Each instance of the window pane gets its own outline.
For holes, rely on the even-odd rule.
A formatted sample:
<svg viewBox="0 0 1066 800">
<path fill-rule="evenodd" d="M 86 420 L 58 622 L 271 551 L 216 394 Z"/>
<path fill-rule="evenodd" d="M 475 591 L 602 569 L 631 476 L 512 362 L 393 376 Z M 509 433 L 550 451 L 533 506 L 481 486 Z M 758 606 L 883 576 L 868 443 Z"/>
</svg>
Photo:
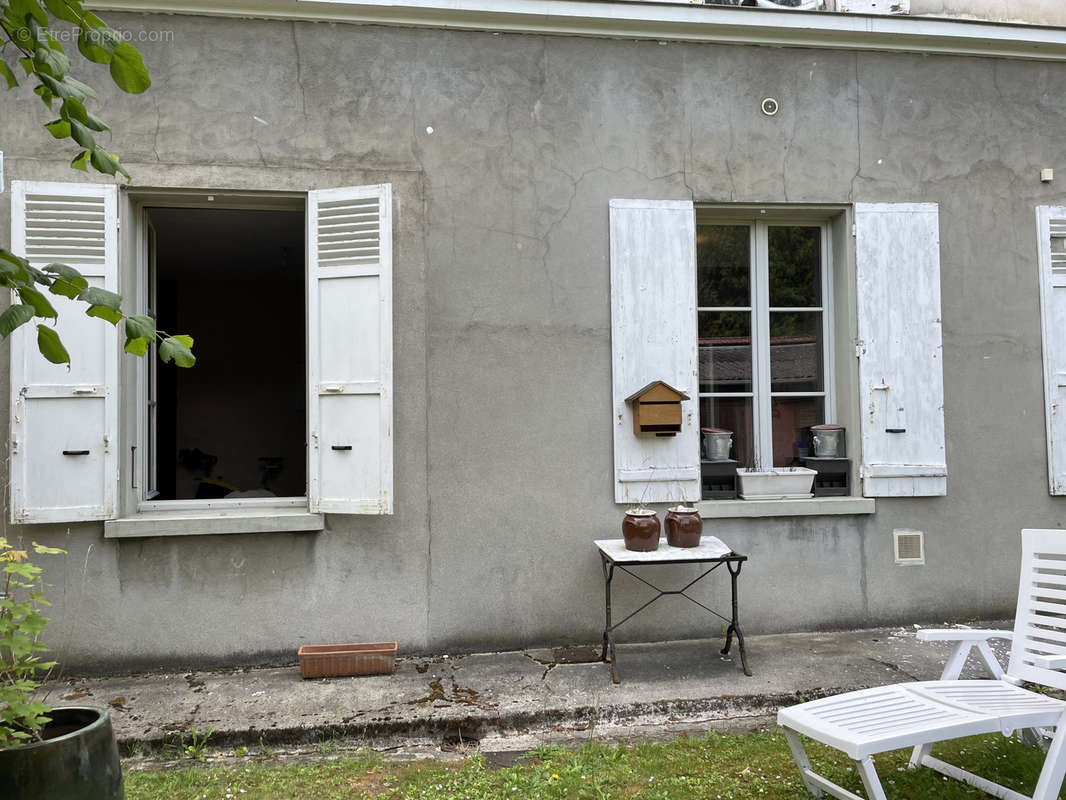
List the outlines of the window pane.
<svg viewBox="0 0 1066 800">
<path fill-rule="evenodd" d="M 750 306 L 750 226 L 699 225 L 697 231 L 698 305 L 702 307 L 721 307 Z"/>
<path fill-rule="evenodd" d="M 752 383 L 751 312 L 699 312 L 698 316 L 700 392 L 750 392 Z"/>
<path fill-rule="evenodd" d="M 821 229 L 817 227 L 785 226 L 770 226 L 768 230 L 769 301 L 771 307 L 821 307 Z"/>
<path fill-rule="evenodd" d="M 770 344 L 771 390 L 775 392 L 790 392 L 823 391 L 823 379 L 822 312 L 770 312 Z"/>
<path fill-rule="evenodd" d="M 717 397 L 709 398 L 700 398 L 700 428 L 718 428 L 733 432 L 733 441 L 731 457 L 741 465 L 751 464 L 753 439 L 752 414 L 752 398 Z"/>
<path fill-rule="evenodd" d="M 787 466 L 807 447 L 806 428 L 824 423 L 824 397 L 789 397 L 772 399 L 773 466 Z"/>
</svg>

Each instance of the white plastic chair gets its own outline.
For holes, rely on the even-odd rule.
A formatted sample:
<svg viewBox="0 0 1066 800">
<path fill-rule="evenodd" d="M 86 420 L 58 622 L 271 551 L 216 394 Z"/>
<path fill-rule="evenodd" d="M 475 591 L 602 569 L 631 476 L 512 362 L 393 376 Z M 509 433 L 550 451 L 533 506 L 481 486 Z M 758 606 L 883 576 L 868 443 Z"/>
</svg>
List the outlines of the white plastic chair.
<svg viewBox="0 0 1066 800">
<path fill-rule="evenodd" d="M 819 798 L 823 791 L 842 800 L 863 799 L 813 771 L 798 733 L 835 748 L 853 758 L 870 800 L 887 800 L 871 756 L 891 750 L 914 746 L 910 767 L 926 766 L 1005 800 L 1024 800 L 1029 797 L 933 757 L 930 752 L 934 742 L 997 731 L 1009 736 L 1014 730 L 1055 728 L 1032 800 L 1056 800 L 1066 772 L 1066 703 L 1020 687 L 1025 681 L 1066 690 L 1066 649 L 1066 530 L 1022 530 L 1022 562 L 1014 631 L 944 630 L 918 631 L 921 641 L 954 641 L 958 643 L 939 681 L 916 682 L 862 690 L 797 705 L 780 711 L 777 716 L 809 792 Z M 956 680 L 974 646 L 995 678 L 991 680 Z M 1004 673 L 987 643 L 997 637 L 1013 641 L 1008 668 Z"/>
</svg>

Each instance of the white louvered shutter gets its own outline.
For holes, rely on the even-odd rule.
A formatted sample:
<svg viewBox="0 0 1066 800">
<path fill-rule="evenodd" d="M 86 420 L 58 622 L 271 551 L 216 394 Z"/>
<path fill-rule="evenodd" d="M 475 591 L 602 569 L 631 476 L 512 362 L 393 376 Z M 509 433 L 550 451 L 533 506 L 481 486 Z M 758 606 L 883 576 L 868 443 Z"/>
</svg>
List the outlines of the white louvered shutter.
<svg viewBox="0 0 1066 800">
<path fill-rule="evenodd" d="M 100 319 L 85 316 L 86 304 L 46 293 L 59 315 L 57 330 L 71 358 L 70 367 L 48 363 L 38 352 L 35 321 L 21 327 L 11 337 L 11 511 L 13 522 L 65 522 L 105 519 L 115 516 L 118 473 L 116 452 L 118 345 L 116 327 Z M 12 186 L 12 250 L 40 269 L 56 261 L 79 269 L 91 285 L 117 292 L 117 188 L 112 185 L 13 181 Z"/>
<path fill-rule="evenodd" d="M 1037 207 L 1037 227 L 1040 239 L 1039 246 L 1040 279 L 1048 460 L 1049 490 L 1052 495 L 1066 495 L 1066 207 L 1045 207 Z"/>
<path fill-rule="evenodd" d="M 695 216 L 692 202 L 637 200 L 610 200 L 610 238 L 612 321 L 612 374 L 614 415 L 615 501 L 620 503 L 643 502 L 695 501 L 701 497 L 698 427 L 698 385 L 695 240 Z M 690 396 L 683 404 L 682 431 L 675 436 L 635 435 L 631 409 L 625 399 L 657 379 Z"/>
<path fill-rule="evenodd" d="M 940 248 L 937 204 L 855 204 L 861 430 L 863 495 L 868 496 L 934 496 L 947 494 L 947 472 L 945 450 L 940 288 Z"/>
<path fill-rule="evenodd" d="M 393 509 L 392 320 L 392 215 L 391 184 L 310 191 L 307 202 L 309 367 L 309 505 L 312 512 L 363 514 L 391 514 Z"/>
</svg>

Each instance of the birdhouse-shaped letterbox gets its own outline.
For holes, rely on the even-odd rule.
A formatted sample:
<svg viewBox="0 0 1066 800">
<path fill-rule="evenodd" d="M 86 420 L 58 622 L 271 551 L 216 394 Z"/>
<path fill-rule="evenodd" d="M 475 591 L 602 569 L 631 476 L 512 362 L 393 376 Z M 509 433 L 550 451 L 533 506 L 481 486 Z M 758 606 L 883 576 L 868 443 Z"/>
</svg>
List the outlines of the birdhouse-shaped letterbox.
<svg viewBox="0 0 1066 800">
<path fill-rule="evenodd" d="M 654 434 L 660 436 L 672 436 L 680 432 L 682 427 L 682 410 L 681 401 L 689 399 L 688 395 L 675 389 L 662 381 L 655 381 L 644 387 L 626 399 L 632 408 L 634 428 L 634 434 Z"/>
</svg>

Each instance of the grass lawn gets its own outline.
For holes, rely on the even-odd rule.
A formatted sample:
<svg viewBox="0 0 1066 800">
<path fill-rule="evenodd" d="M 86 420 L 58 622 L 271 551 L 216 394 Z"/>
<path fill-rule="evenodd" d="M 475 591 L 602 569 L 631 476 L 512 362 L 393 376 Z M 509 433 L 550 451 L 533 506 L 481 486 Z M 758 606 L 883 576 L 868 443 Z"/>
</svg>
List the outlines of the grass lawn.
<svg viewBox="0 0 1066 800">
<path fill-rule="evenodd" d="M 712 732 L 698 737 L 681 737 L 669 742 L 623 746 L 589 743 L 577 749 L 540 748 L 518 767 L 490 769 L 479 755 L 462 762 L 388 762 L 371 753 L 294 765 L 277 765 L 246 759 L 227 764 L 127 773 L 126 800 L 246 800 L 404 798 L 423 800 L 481 800 L 512 798 L 527 800 L 616 800 L 682 800 L 744 798 L 799 800 L 807 797 L 782 735 L 776 731 L 735 735 Z M 937 747 L 933 754 L 1019 791 L 1032 792 L 1044 754 L 996 734 L 960 740 Z M 986 794 L 926 770 L 906 771 L 909 752 L 897 751 L 876 758 L 889 800 L 953 800 L 957 798 L 988 798 Z M 816 770 L 853 791 L 862 793 L 861 784 L 849 761 L 839 753 L 810 742 L 808 749 Z"/>
</svg>

